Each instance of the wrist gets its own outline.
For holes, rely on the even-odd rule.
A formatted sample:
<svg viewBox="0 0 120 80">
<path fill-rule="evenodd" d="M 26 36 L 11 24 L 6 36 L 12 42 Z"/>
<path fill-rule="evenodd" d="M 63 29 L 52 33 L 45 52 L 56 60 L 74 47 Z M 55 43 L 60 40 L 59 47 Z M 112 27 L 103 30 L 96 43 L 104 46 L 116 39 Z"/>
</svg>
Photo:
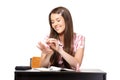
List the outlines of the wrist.
<svg viewBox="0 0 120 80">
<path fill-rule="evenodd" d="M 52 52 L 53 53 L 48 53 L 42 52 L 41 55 L 43 55 L 47 57 L 52 55 L 54 53 Z"/>
<path fill-rule="evenodd" d="M 60 54 L 63 52 L 63 49 L 60 45 L 58 51 Z"/>
</svg>

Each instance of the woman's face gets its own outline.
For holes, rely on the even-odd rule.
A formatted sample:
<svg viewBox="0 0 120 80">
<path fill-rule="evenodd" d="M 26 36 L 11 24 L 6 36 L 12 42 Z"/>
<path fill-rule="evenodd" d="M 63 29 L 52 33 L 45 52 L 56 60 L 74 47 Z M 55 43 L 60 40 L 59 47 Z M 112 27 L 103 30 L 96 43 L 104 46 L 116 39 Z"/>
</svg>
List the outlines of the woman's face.
<svg viewBox="0 0 120 80">
<path fill-rule="evenodd" d="M 60 34 L 64 33 L 65 27 L 65 23 L 64 19 L 61 15 L 61 14 L 52 13 L 51 16 L 51 20 L 52 28 L 59 34 Z"/>
</svg>

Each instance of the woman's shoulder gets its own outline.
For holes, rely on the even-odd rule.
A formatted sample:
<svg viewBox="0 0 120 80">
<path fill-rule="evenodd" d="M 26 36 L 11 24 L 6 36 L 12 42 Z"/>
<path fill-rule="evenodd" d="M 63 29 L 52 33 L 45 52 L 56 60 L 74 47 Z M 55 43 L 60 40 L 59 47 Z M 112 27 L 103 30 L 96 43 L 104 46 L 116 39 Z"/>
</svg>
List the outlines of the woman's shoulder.
<svg viewBox="0 0 120 80">
<path fill-rule="evenodd" d="M 85 37 L 83 35 L 79 33 L 75 33 L 74 42 L 74 47 L 76 52 L 76 49 L 80 48 L 84 48 L 85 44 Z"/>
<path fill-rule="evenodd" d="M 85 38 L 85 36 L 79 33 L 74 33 L 74 38 L 77 39 L 81 38 Z"/>
</svg>

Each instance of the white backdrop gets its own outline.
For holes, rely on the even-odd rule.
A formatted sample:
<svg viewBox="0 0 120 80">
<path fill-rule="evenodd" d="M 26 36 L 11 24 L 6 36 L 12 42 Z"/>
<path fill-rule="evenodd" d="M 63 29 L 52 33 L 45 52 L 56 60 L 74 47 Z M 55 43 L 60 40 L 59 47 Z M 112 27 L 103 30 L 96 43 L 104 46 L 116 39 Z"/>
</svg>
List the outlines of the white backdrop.
<svg viewBox="0 0 120 80">
<path fill-rule="evenodd" d="M 6 80 L 13 80 L 14 78 L 14 70 L 15 66 L 20 65 L 29 65 L 30 60 L 29 62 L 30 57 L 35 56 L 40 56 L 40 50 L 38 50 L 36 46 L 38 41 L 47 33 L 49 32 L 48 15 L 51 10 L 55 7 L 59 6 L 63 6 L 69 9 L 72 15 L 73 19 L 74 27 L 74 31 L 79 33 L 85 36 L 86 38 L 86 42 L 85 53 L 83 61 L 81 68 L 94 69 L 100 69 L 106 72 L 107 72 L 107 80 L 119 80 L 120 78 L 119 76 L 120 66 L 118 61 L 120 60 L 119 55 L 120 51 L 119 47 L 120 43 L 120 37 L 119 35 L 120 33 L 118 28 L 120 27 L 120 4 L 119 0 L 66 0 L 15 0 L 0 0 L 0 65 L 0 74 L 1 74 L 0 78 Z"/>
</svg>

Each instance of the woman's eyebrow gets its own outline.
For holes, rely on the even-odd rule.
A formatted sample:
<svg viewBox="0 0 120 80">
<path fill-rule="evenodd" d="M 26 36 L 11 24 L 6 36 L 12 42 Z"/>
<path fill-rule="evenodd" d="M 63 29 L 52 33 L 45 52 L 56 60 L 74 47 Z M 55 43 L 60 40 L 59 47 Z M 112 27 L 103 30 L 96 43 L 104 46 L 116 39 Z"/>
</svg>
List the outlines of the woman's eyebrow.
<svg viewBox="0 0 120 80">
<path fill-rule="evenodd" d="M 57 18 L 54 20 L 59 20 L 61 18 Z M 51 21 L 54 21 L 52 18 Z"/>
<path fill-rule="evenodd" d="M 59 20 L 61 18 L 56 18 L 56 20 Z"/>
</svg>

